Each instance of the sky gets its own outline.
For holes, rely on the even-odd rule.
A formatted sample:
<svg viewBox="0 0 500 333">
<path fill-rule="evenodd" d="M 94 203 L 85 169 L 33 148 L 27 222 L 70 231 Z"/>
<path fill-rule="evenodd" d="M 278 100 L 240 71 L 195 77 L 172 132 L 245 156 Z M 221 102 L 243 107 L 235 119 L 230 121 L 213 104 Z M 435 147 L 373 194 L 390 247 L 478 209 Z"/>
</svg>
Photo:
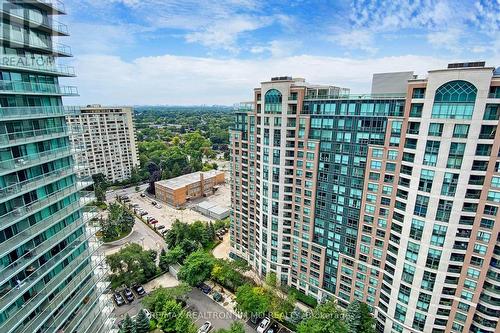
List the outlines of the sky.
<svg viewBox="0 0 500 333">
<path fill-rule="evenodd" d="M 369 93 L 373 73 L 396 71 L 412 71 L 422 76 L 429 70 L 445 67 L 447 63 L 484 60 L 489 66 L 500 67 L 500 0 L 415 0 L 411 1 L 339 0 L 282 0 L 64 0 L 68 15 L 57 18 L 69 26 L 71 37 L 62 37 L 57 41 L 72 46 L 74 58 L 61 59 L 60 63 L 75 66 L 78 77 L 63 80 L 64 84 L 78 86 L 81 97 L 66 99 L 65 104 L 81 105 L 90 104 L 117 105 L 230 105 L 252 99 L 254 87 L 274 76 L 291 76 L 304 78 L 311 83 L 335 85 L 350 88 L 353 93 Z"/>
</svg>

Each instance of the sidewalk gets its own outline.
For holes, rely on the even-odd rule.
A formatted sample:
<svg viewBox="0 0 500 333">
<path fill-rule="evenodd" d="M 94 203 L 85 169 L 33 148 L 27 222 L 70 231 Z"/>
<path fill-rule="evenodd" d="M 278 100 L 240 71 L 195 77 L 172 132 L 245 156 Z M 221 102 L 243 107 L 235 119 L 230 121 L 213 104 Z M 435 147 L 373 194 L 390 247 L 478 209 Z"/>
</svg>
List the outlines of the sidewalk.
<svg viewBox="0 0 500 333">
<path fill-rule="evenodd" d="M 143 286 L 146 292 L 149 293 L 156 288 L 160 287 L 164 287 L 166 288 L 178 286 L 180 284 L 178 280 L 168 272 L 167 272 L 162 275 L 148 282 Z"/>
</svg>

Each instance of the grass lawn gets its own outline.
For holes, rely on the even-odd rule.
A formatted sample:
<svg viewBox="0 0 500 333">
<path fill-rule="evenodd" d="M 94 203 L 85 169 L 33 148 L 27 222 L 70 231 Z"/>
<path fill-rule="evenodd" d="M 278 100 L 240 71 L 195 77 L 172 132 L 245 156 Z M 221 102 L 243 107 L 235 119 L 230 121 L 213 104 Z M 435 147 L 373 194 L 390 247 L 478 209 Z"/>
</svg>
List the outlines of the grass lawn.
<svg viewBox="0 0 500 333">
<path fill-rule="evenodd" d="M 103 238 L 104 243 L 107 243 L 116 241 L 121 239 L 127 236 L 131 233 L 132 230 L 128 230 L 128 231 L 123 232 L 119 235 L 113 238 L 109 239 Z"/>
</svg>

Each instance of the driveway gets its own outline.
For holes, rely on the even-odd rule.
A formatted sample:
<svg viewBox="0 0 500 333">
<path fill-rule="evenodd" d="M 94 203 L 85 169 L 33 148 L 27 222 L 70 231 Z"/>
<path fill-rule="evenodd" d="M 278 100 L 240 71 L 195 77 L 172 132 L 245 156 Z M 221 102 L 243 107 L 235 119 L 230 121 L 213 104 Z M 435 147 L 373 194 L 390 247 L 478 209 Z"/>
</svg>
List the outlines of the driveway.
<svg viewBox="0 0 500 333">
<path fill-rule="evenodd" d="M 188 295 L 187 304 L 197 327 L 199 327 L 206 321 L 210 321 L 213 326 L 213 331 L 223 328 L 228 329 L 233 321 L 241 321 L 235 315 L 229 312 L 216 302 L 210 297 L 206 295 L 197 288 L 194 288 Z M 250 333 L 256 333 L 253 329 L 245 323 L 244 326 L 245 332 Z"/>
</svg>

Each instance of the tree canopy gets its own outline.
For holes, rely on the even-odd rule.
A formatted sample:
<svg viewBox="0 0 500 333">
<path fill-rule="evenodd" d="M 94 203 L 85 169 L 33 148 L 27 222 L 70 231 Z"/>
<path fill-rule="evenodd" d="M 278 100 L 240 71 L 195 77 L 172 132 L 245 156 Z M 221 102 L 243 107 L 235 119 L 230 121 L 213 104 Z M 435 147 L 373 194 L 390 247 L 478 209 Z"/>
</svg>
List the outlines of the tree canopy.
<svg viewBox="0 0 500 333">
<path fill-rule="evenodd" d="M 139 244 L 132 243 L 127 245 L 117 252 L 106 257 L 106 261 L 109 266 L 111 272 L 110 276 L 112 287 L 115 288 L 122 285 L 127 285 L 129 286 L 135 283 L 144 283 L 149 278 L 153 277 L 157 273 L 157 268 L 154 260 L 153 260 L 149 251 L 145 251 Z"/>
<path fill-rule="evenodd" d="M 181 268 L 178 273 L 178 277 L 190 285 L 195 286 L 203 282 L 210 277 L 214 264 L 214 259 L 212 255 L 202 250 L 197 250 L 189 255 L 185 260 Z"/>
</svg>

